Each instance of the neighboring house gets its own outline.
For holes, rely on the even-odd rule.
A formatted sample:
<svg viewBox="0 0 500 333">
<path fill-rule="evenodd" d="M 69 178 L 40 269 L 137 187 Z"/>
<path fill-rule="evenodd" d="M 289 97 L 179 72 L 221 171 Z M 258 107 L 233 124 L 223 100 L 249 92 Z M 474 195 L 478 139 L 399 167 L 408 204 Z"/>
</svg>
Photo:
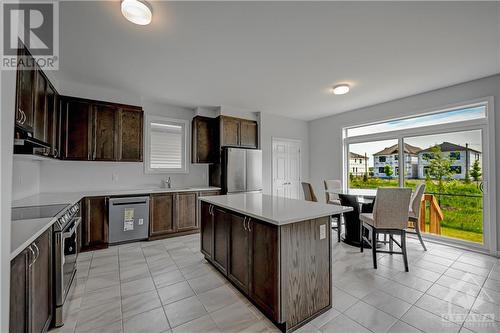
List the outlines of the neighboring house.
<svg viewBox="0 0 500 333">
<path fill-rule="evenodd" d="M 350 152 L 349 155 L 349 174 L 351 174 L 354 176 L 362 176 L 369 171 L 368 170 L 367 162 L 368 158 L 362 155 L 356 153 Z"/>
<path fill-rule="evenodd" d="M 445 157 L 449 157 L 453 159 L 452 167 L 451 167 L 455 174 L 453 176 L 454 179 L 465 179 L 466 169 L 470 170 L 475 160 L 479 160 L 481 167 L 482 165 L 482 161 L 481 152 L 476 150 L 448 142 L 444 142 L 438 146 Z M 437 146 L 434 146 L 421 151 L 418 155 L 418 177 L 422 179 L 425 178 L 427 171 L 429 162 L 427 161 L 425 157 L 432 158 L 432 149 Z M 468 151 L 468 159 L 466 153 Z"/>
<path fill-rule="evenodd" d="M 391 177 L 397 177 L 399 174 L 399 157 L 398 144 L 389 147 L 378 152 L 373 155 L 374 161 L 374 177 L 384 178 L 388 177 L 384 171 L 386 165 L 390 165 L 392 167 L 393 173 Z M 417 172 L 418 164 L 418 153 L 423 149 L 407 144 L 404 145 L 405 174 L 407 178 L 416 178 L 418 174 Z"/>
</svg>

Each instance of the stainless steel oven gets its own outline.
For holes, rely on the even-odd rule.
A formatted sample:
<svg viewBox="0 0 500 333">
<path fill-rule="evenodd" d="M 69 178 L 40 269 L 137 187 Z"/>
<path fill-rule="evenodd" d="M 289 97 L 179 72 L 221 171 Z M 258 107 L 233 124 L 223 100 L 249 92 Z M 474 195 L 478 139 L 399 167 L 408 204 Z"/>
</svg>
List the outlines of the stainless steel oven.
<svg viewBox="0 0 500 333">
<path fill-rule="evenodd" d="M 81 222 L 81 218 L 79 213 L 80 209 L 78 204 L 70 207 L 58 220 L 54 226 L 54 246 L 55 258 L 54 262 L 55 284 L 55 326 L 58 327 L 64 325 L 64 305 L 72 284 L 74 278 L 76 274 L 76 270 L 78 251 L 78 234 L 79 226 Z"/>
</svg>

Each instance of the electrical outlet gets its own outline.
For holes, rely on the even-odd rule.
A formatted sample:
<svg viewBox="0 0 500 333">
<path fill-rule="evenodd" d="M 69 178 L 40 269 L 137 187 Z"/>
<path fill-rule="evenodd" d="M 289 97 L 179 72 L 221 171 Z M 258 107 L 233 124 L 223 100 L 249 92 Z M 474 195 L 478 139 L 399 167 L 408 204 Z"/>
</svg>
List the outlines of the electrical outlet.
<svg viewBox="0 0 500 333">
<path fill-rule="evenodd" d="M 117 182 L 118 180 L 118 174 L 117 173 L 113 173 L 112 176 L 112 180 L 113 182 Z"/>
<path fill-rule="evenodd" d="M 321 225 L 320 226 L 320 234 L 319 236 L 320 240 L 325 239 L 326 237 L 326 226 L 327 225 L 323 224 Z"/>
</svg>

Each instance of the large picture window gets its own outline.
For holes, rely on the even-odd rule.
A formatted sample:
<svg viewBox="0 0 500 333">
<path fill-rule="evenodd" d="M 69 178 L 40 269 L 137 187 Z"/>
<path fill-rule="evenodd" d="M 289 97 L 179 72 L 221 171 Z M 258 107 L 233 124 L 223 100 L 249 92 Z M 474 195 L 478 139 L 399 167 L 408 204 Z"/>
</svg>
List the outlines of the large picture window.
<svg viewBox="0 0 500 333">
<path fill-rule="evenodd" d="M 489 174 L 487 161 L 489 161 L 487 140 L 489 132 L 487 103 L 478 103 L 475 105 L 401 119 L 389 120 L 381 123 L 357 126 L 344 129 L 344 180 L 347 188 L 372 189 L 382 187 L 409 187 L 415 189 L 418 184 L 425 184 L 426 188 L 423 203 L 425 210 L 420 227 L 428 236 L 472 246 L 485 248 L 496 241 L 494 233 L 488 233 L 491 225 L 488 216 L 488 194 L 486 190 Z M 353 172 L 351 158 L 364 155 L 365 159 L 361 171 Z"/>
<path fill-rule="evenodd" d="M 146 173 L 188 173 L 187 162 L 187 132 L 189 124 L 187 121 L 152 116 L 147 118 L 146 125 Z"/>
</svg>

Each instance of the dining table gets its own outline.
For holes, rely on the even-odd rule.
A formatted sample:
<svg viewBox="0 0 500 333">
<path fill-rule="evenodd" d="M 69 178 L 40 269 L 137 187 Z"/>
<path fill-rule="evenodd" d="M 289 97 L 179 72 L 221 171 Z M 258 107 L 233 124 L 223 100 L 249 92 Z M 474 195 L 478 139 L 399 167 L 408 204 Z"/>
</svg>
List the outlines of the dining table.
<svg viewBox="0 0 500 333">
<path fill-rule="evenodd" d="M 324 192 L 331 194 L 344 195 L 357 197 L 356 198 L 359 205 L 359 211 L 363 213 L 371 213 L 373 209 L 373 204 L 375 200 L 377 192 L 377 189 L 329 189 Z M 351 217 L 347 214 L 344 215 L 345 227 L 343 237 L 340 239 L 345 243 L 353 246 L 360 247 L 360 225 L 359 218 L 355 218 Z M 365 244 L 364 247 L 370 247 L 370 244 Z"/>
</svg>

